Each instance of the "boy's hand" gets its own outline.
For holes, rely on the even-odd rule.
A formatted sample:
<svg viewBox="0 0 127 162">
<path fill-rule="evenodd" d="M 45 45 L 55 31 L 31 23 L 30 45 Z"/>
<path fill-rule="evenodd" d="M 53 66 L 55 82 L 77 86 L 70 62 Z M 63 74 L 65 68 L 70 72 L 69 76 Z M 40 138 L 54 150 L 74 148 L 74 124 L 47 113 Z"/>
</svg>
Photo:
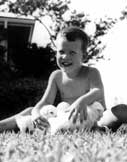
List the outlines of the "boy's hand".
<svg viewBox="0 0 127 162">
<path fill-rule="evenodd" d="M 36 127 L 42 130 L 44 130 L 44 129 L 49 127 L 50 124 L 49 123 L 47 119 L 41 116 L 38 117 L 38 118 L 33 121 L 33 122 L 35 126 Z"/>
<path fill-rule="evenodd" d="M 87 119 L 87 108 L 84 104 L 82 107 L 79 103 L 78 105 L 74 104 L 74 106 L 72 103 L 71 107 L 72 111 L 71 111 L 69 116 L 69 120 L 72 120 L 73 123 L 76 123 L 77 119 L 79 119 L 81 123 L 85 120 Z"/>
</svg>

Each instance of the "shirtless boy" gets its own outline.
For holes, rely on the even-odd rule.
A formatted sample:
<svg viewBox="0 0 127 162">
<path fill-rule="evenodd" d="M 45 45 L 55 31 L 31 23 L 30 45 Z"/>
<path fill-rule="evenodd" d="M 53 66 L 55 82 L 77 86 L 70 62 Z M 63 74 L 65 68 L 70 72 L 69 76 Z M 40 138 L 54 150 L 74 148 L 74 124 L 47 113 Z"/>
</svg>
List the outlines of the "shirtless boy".
<svg viewBox="0 0 127 162">
<path fill-rule="evenodd" d="M 45 127 L 49 125 L 47 119 L 43 117 L 40 113 L 44 106 L 49 105 L 53 105 L 58 91 L 60 92 L 61 101 L 65 103 L 67 109 L 71 111 L 68 119 L 75 123 L 78 119 L 82 122 L 87 119 L 87 106 L 91 105 L 96 101 L 100 103 L 105 110 L 104 90 L 103 85 L 99 71 L 95 68 L 87 66 L 83 64 L 83 59 L 87 55 L 86 51 L 88 44 L 88 37 L 85 32 L 80 29 L 76 27 L 71 27 L 63 30 L 58 34 L 56 41 L 57 52 L 56 57 L 57 64 L 59 69 L 53 72 L 52 73 L 49 78 L 48 85 L 44 94 L 40 101 L 32 108 L 27 109 L 19 114 L 24 115 L 32 114 L 32 118 L 37 127 L 41 128 L 42 126 Z M 0 121 L 0 129 L 1 131 L 15 128 L 17 125 L 14 115 L 14 117 Z"/>
</svg>

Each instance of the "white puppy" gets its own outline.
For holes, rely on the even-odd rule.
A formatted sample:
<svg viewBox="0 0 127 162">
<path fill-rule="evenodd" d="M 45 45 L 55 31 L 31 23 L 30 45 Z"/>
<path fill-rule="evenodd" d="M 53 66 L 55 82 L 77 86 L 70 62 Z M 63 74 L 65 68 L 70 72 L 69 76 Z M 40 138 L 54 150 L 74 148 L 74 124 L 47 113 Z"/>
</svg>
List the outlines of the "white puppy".
<svg viewBox="0 0 127 162">
<path fill-rule="evenodd" d="M 78 120 L 75 124 L 71 122 L 68 118 L 70 114 L 69 106 L 71 105 L 67 104 L 69 103 L 63 102 L 56 107 L 52 105 L 47 105 L 42 108 L 40 112 L 42 116 L 46 118 L 48 121 L 50 125 L 49 129 L 51 134 L 55 134 L 58 130 L 62 128 L 69 129 L 74 129 L 78 127 L 80 129 L 86 128 L 88 129 L 92 127 L 98 120 L 102 115 L 104 110 L 103 106 L 98 102 L 94 102 L 92 105 L 88 106 L 87 107 L 87 120 L 86 120 L 81 124 Z M 17 116 L 16 119 L 17 124 L 21 132 L 25 132 L 27 130 L 25 129 L 34 130 L 34 126 L 32 120 L 32 116 L 28 115 L 30 116 Z"/>
<path fill-rule="evenodd" d="M 94 102 L 92 105 L 88 106 L 87 107 L 87 120 L 86 120 L 81 124 L 78 120 L 75 124 L 71 122 L 68 118 L 70 114 L 69 106 L 71 106 L 67 103 L 65 102 L 61 102 L 56 109 L 54 106 L 50 105 L 45 106 L 42 110 L 41 112 L 42 116 L 46 116 L 44 114 L 51 114 L 47 116 L 47 118 L 50 124 L 50 130 L 51 134 L 55 134 L 59 129 L 63 128 L 68 129 L 70 128 L 72 130 L 76 128 L 83 129 L 89 129 L 93 127 L 94 125 L 99 119 L 103 114 L 104 109 L 102 105 L 98 102 Z M 44 108 L 46 112 L 44 113 Z"/>
<path fill-rule="evenodd" d="M 26 132 L 27 129 L 29 132 L 34 131 L 34 125 L 32 121 L 31 115 L 21 116 L 23 115 L 17 115 L 15 118 L 17 125 L 21 132 L 24 133 Z"/>
</svg>

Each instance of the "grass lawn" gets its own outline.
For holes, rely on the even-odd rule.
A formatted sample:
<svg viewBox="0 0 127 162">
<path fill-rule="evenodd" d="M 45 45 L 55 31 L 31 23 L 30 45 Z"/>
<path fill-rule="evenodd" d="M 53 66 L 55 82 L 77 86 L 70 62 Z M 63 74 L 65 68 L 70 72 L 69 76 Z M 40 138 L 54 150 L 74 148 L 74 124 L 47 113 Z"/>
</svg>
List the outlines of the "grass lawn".
<svg viewBox="0 0 127 162">
<path fill-rule="evenodd" d="M 60 134 L 55 135 L 51 136 L 49 134 L 45 135 L 44 135 L 43 131 L 37 129 L 33 134 L 24 134 L 20 133 L 16 134 L 12 132 L 12 133 L 9 132 L 0 134 L 0 162 L 126 162 L 127 160 L 127 127 L 123 125 L 116 133 L 112 133 L 107 131 L 106 133 L 94 132 L 79 132 Z"/>
<path fill-rule="evenodd" d="M 43 131 L 37 129 L 33 134 L 27 134 L 10 132 L 2 133 L 0 135 L 0 162 L 127 162 L 127 126 L 123 125 L 117 132 L 113 133 L 109 131 L 105 133 L 95 132 L 89 132 L 87 131 L 83 132 L 79 132 L 59 134 L 52 136 L 48 135 L 50 134 L 44 135 Z M 1 114 L 3 110 L 5 111 L 2 117 L 7 114 L 7 111 L 9 111 L 9 116 L 13 110 L 13 113 L 25 108 L 26 107 L 34 105 L 42 96 L 47 84 L 46 80 L 31 78 L 19 78 L 18 80 L 14 80 L 11 82 L 6 83 L 8 84 L 2 83 L 0 85 L 0 94 Z"/>
</svg>

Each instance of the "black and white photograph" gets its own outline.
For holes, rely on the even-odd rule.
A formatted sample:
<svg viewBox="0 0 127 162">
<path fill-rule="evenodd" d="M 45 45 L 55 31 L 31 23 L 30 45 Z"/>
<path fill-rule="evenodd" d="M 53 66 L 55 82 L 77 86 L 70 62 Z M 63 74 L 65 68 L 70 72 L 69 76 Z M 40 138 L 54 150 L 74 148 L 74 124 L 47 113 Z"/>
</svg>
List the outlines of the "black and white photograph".
<svg viewBox="0 0 127 162">
<path fill-rule="evenodd" d="M 127 65 L 127 0 L 0 0 L 0 162 L 127 162 Z"/>
</svg>

